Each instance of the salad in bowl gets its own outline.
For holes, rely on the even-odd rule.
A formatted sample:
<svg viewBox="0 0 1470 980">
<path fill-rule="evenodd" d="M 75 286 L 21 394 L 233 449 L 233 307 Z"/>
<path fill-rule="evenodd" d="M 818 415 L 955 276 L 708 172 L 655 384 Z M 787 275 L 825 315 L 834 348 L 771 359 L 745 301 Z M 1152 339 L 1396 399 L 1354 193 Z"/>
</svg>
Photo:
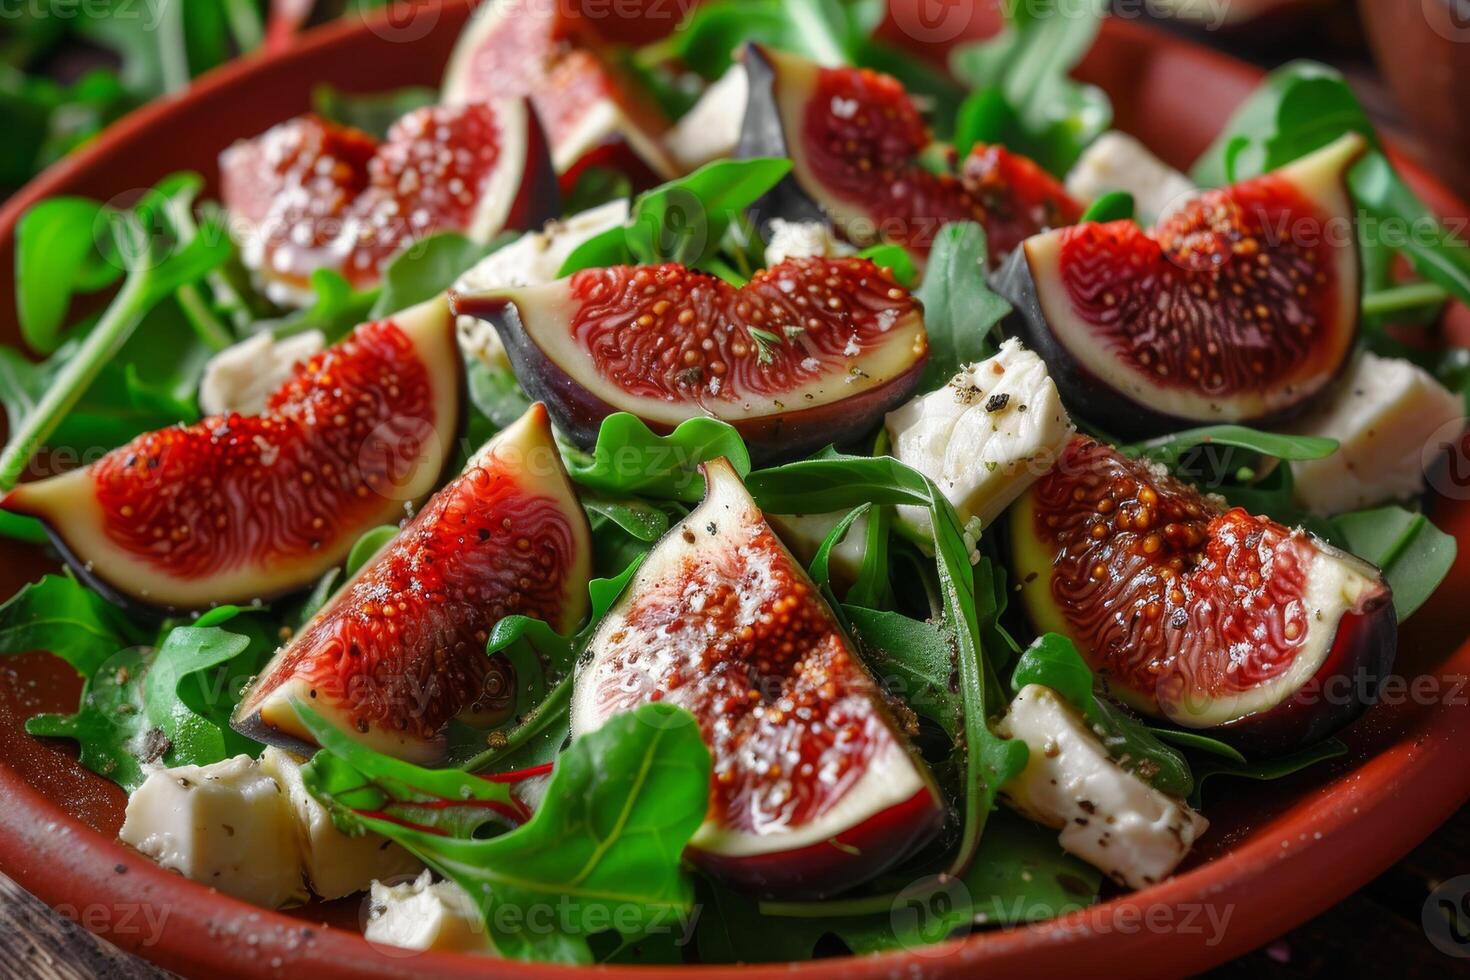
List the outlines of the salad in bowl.
<svg viewBox="0 0 1470 980">
<path fill-rule="evenodd" d="M 10 436 L 0 460 L 0 534 L 54 553 L 59 566 L 0 605 L 0 653 L 52 652 L 86 680 L 76 712 L 31 717 L 31 736 L 77 742 L 82 764 L 129 793 L 121 841 L 178 874 L 267 909 L 361 900 L 364 935 L 377 946 L 562 963 L 727 963 L 922 949 L 971 932 L 1047 920 L 1169 879 L 1209 836 L 1212 795 L 1241 779 L 1283 779 L 1345 751 L 1336 735 L 1374 707 L 1407 620 L 1448 574 L 1456 544 L 1422 513 L 1431 478 L 1465 430 L 1465 355 L 1431 341 L 1445 304 L 1470 299 L 1470 254 L 1402 183 L 1345 83 L 1328 68 L 1298 61 L 1269 76 L 1187 175 L 1111 124 L 1108 97 L 1066 74 L 1097 32 L 1096 8 L 1016 15 L 992 38 L 955 47 L 942 69 L 878 39 L 868 5 L 710 0 L 667 37 L 630 49 L 554 5 L 498 0 L 475 11 L 434 91 L 319 95 L 317 110 L 242 137 L 219 157 L 216 201 L 180 173 L 127 206 L 56 197 L 30 210 L 19 227 L 17 299 L 26 351 L 4 351 Z M 1437 233 L 1389 239 L 1389 222 L 1430 223 Z M 99 314 L 75 299 L 112 288 Z"/>
</svg>

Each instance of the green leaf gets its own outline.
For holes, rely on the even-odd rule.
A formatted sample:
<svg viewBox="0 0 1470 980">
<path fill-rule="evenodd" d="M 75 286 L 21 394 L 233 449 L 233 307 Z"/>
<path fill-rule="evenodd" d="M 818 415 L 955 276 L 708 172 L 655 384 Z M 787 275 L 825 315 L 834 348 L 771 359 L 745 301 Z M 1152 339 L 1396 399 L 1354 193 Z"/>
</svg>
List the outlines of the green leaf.
<svg viewBox="0 0 1470 980">
<path fill-rule="evenodd" d="M 950 56 L 951 73 L 973 89 L 993 90 L 1000 96 L 987 96 L 988 105 L 977 100 L 965 112 L 963 136 L 972 141 L 982 135 L 994 136 L 985 130 L 1004 120 L 1008 148 L 1031 157 L 1055 175 L 1065 174 L 1089 142 L 1109 127 L 1112 119 L 1111 105 L 1102 90 L 1075 82 L 1066 75 L 1092 46 L 1107 6 L 1104 0 L 1088 0 L 1083 4 L 1040 3 L 1027 5 L 1025 16 L 1016 15 L 1000 33 L 988 39 L 954 48 Z M 1010 111 L 1007 121 L 996 103 L 1003 103 Z"/>
<path fill-rule="evenodd" d="M 465 761 L 464 768 L 476 772 L 493 768 L 501 772 L 511 765 L 533 766 L 555 759 L 569 731 L 573 665 L 603 618 L 631 581 L 642 561 L 641 555 L 614 578 L 594 579 L 589 583 L 590 612 L 587 624 L 571 638 L 558 636 L 546 623 L 519 614 L 507 617 L 498 622 L 487 644 L 487 656 L 503 652 L 518 669 L 518 680 L 529 684 L 529 689 L 518 693 L 513 722 L 490 736 L 488 749 Z"/>
<path fill-rule="evenodd" d="M 1406 620 L 1434 593 L 1453 565 L 1457 551 L 1457 542 L 1453 537 L 1439 530 L 1423 514 L 1409 511 L 1395 504 L 1341 515 L 1332 519 L 1332 525 L 1348 550 L 1379 567 L 1393 591 L 1394 606 L 1399 622 Z"/>
<path fill-rule="evenodd" d="M 449 288 L 458 277 L 482 258 L 515 238 L 514 234 L 503 235 L 487 246 L 472 241 L 459 233 L 446 232 L 435 234 L 414 242 L 392 259 L 384 271 L 380 291 L 369 314 L 369 319 L 381 319 L 428 300 Z"/>
<path fill-rule="evenodd" d="M 350 550 L 345 565 L 345 578 L 350 579 L 385 546 L 397 536 L 400 530 L 399 525 L 382 525 L 366 531 L 359 537 Z"/>
<path fill-rule="evenodd" d="M 1145 724 L 1105 699 L 1096 696 L 1094 676 L 1070 639 L 1051 632 L 1040 637 L 1023 652 L 1012 674 L 1011 685 L 1017 691 L 1032 683 L 1052 689 L 1081 711 L 1086 721 L 1096 730 L 1109 753 L 1123 767 L 1166 793 L 1181 797 L 1188 795 L 1194 784 L 1189 765 L 1180 754 L 1161 742 Z"/>
<path fill-rule="evenodd" d="M 906 289 L 911 289 L 919 280 L 919 273 L 908 250 L 898 244 L 886 243 L 868 247 L 858 253 L 858 257 L 870 259 L 876 265 L 890 270 L 898 282 Z"/>
<path fill-rule="evenodd" d="M 664 535 L 670 525 L 669 515 L 663 510 L 634 497 L 611 498 L 592 493 L 586 493 L 581 496 L 581 502 L 588 513 L 602 516 L 616 524 L 630 535 L 642 542 L 654 542 Z"/>
<path fill-rule="evenodd" d="M 1189 450 L 1199 446 L 1214 445 L 1242 448 L 1278 459 L 1291 461 L 1320 459 L 1330 456 L 1339 449 L 1338 441 L 1331 438 L 1262 431 L 1239 425 L 1225 424 L 1196 428 L 1175 433 L 1144 442 L 1122 447 L 1124 452 L 1136 456 L 1147 456 L 1173 468 Z"/>
<path fill-rule="evenodd" d="M 1078 223 L 1105 223 L 1117 220 L 1133 220 L 1135 216 L 1135 203 L 1133 195 L 1125 191 L 1112 191 L 1104 194 L 1090 204 L 1081 216 Z"/>
<path fill-rule="evenodd" d="M 1189 798 L 1190 805 L 1199 810 L 1203 804 L 1203 793 L 1206 782 L 1217 776 L 1227 776 L 1262 781 L 1271 781 L 1291 775 L 1324 761 L 1344 755 L 1348 752 L 1347 745 L 1337 738 L 1328 739 L 1288 755 L 1259 762 L 1242 764 L 1228 759 L 1204 757 L 1195 761 L 1194 770 L 1196 778 L 1195 787 Z"/>
<path fill-rule="evenodd" d="M 461 839 L 470 839 L 490 832 L 501 832 L 522 822 L 528 815 L 527 807 L 514 796 L 511 782 L 483 778 L 455 770 L 426 769 L 376 752 L 342 733 L 307 705 L 297 703 L 295 709 L 322 749 L 303 768 L 303 778 L 311 793 L 328 804 L 335 820 L 350 832 L 355 829 L 358 813 L 369 813 L 402 826 Z"/>
<path fill-rule="evenodd" d="M 143 642 L 144 634 L 122 611 L 73 578 L 63 575 L 47 575 L 37 582 L 27 584 L 0 607 L 0 653 L 16 654 L 44 650 L 64 660 L 82 677 L 90 677 L 102 663 L 120 651 Z"/>
<path fill-rule="evenodd" d="M 562 203 L 562 214 L 574 215 L 610 202 L 630 198 L 632 194 L 632 183 L 628 175 L 619 169 L 594 165 L 589 165 L 581 170 L 573 189 Z"/>
<path fill-rule="evenodd" d="M 1150 726 L 1149 730 L 1159 738 L 1172 744 L 1221 757 L 1237 763 L 1244 763 L 1248 760 L 1238 749 L 1224 742 L 1196 731 L 1174 729 Z"/>
<path fill-rule="evenodd" d="M 141 764 L 157 762 L 167 767 L 210 764 L 257 746 L 230 729 L 229 718 L 243 685 L 254 675 L 268 649 L 247 636 L 215 627 L 179 626 L 170 630 L 156 651 L 137 645 L 120 650 L 97 666 L 84 686 L 78 711 L 72 715 L 40 714 L 27 721 L 26 730 L 33 735 L 71 738 L 80 743 L 82 764 L 132 792 L 146 777 Z"/>
<path fill-rule="evenodd" d="M 52 353 L 59 346 L 73 294 L 95 292 L 116 280 L 123 270 L 108 260 L 98 248 L 97 236 L 104 209 L 94 201 L 71 197 L 54 197 L 33 206 L 23 216 L 16 230 L 16 302 L 22 337 L 32 350 L 44 355 Z"/>
<path fill-rule="evenodd" d="M 843 609 L 870 673 L 918 714 L 933 721 L 954 740 L 963 736 L 963 699 L 950 685 L 955 671 L 956 640 L 952 628 L 940 623 L 916 620 L 895 611 L 869 609 L 853 605 L 843 605 Z"/>
<path fill-rule="evenodd" d="M 477 358 L 468 358 L 466 365 L 466 378 L 471 405 L 497 430 L 507 427 L 522 416 L 530 407 L 531 401 L 520 387 L 512 371 L 506 366 L 492 366 Z"/>
<path fill-rule="evenodd" d="M 583 964 L 594 961 L 587 937 L 613 926 L 629 940 L 672 929 L 691 914 L 694 902 L 693 886 L 681 863 L 685 846 L 704 819 L 709 797 L 710 759 L 697 725 L 688 713 L 663 704 L 650 704 L 615 718 L 577 740 L 559 757 L 543 801 L 526 825 L 491 839 L 462 839 L 374 817 L 331 796 L 315 761 L 308 768 L 308 787 L 323 794 L 341 820 L 394 839 L 466 891 L 477 903 L 500 955 L 511 959 Z M 437 778 L 459 778 L 459 792 L 473 791 L 481 777 L 443 772 Z M 437 777 L 426 771 L 416 771 L 408 783 Z"/>
<path fill-rule="evenodd" d="M 417 109 L 438 104 L 438 92 L 432 88 L 413 86 L 366 94 L 346 93 L 328 84 L 319 84 L 312 91 L 313 110 L 319 115 L 334 122 L 359 129 L 380 139 L 385 139 L 392 124 L 408 113 Z"/>
<path fill-rule="evenodd" d="M 939 231 L 925 271 L 923 282 L 915 294 L 924 306 L 924 319 L 930 346 L 930 357 L 920 384 L 920 391 L 932 390 L 944 384 L 963 366 L 988 357 L 995 351 L 995 329 L 1012 308 L 1005 300 L 990 290 L 986 281 L 987 242 L 983 228 L 974 222 L 948 224 Z"/>
<path fill-rule="evenodd" d="M 809 564 L 808 573 L 818 588 L 827 589 L 830 583 L 830 556 L 832 551 L 849 532 L 853 524 L 871 510 L 872 504 L 864 504 L 852 509 L 833 526 L 819 546 Z"/>
<path fill-rule="evenodd" d="M 742 160 L 720 160 L 707 164 L 692 173 L 643 193 L 635 201 L 626 224 L 610 229 L 579 245 L 565 261 L 559 273 L 562 278 L 580 270 L 622 264 L 645 264 L 669 261 L 694 266 L 718 251 L 725 233 L 739 214 L 773 187 L 791 170 L 791 160 L 770 158 L 754 158 Z"/>
<path fill-rule="evenodd" d="M 742 476 L 749 471 L 749 457 L 738 431 L 726 423 L 706 418 L 687 419 L 666 436 L 655 435 L 639 418 L 627 413 L 614 413 L 603 420 L 594 449 L 590 455 L 570 450 L 563 452 L 569 473 L 578 484 L 612 495 L 635 495 L 653 499 L 695 502 L 703 497 L 703 479 L 697 471 L 698 464 L 724 456 Z"/>
</svg>

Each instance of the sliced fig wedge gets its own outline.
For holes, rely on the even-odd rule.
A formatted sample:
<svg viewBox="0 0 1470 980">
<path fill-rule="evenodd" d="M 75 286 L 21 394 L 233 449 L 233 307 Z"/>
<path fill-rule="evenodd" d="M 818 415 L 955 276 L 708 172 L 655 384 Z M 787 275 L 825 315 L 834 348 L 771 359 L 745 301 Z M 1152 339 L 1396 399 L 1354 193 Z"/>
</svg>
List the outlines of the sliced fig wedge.
<svg viewBox="0 0 1470 980">
<path fill-rule="evenodd" d="M 792 458 L 871 429 L 886 411 L 910 395 L 929 352 L 920 306 L 887 270 L 859 258 L 785 260 L 738 289 L 718 277 L 677 264 L 584 270 L 554 283 L 452 296 L 455 311 L 488 320 L 499 334 L 523 387 L 550 407 L 560 429 L 581 446 L 593 446 L 601 420 L 617 410 L 634 413 L 662 432 L 686 419 L 707 414 L 738 427 L 757 459 Z"/>
<path fill-rule="evenodd" d="M 360 325 L 348 338 L 296 366 L 292 376 L 268 398 L 264 412 L 253 417 L 232 413 L 145 434 L 81 469 L 19 486 L 0 501 L 0 508 L 40 518 L 75 573 L 106 595 L 148 610 L 178 611 L 271 598 L 307 586 L 343 559 L 363 531 L 401 517 L 406 506 L 428 494 L 442 474 L 462 412 L 461 371 L 452 318 L 442 297 L 381 321 Z"/>
<path fill-rule="evenodd" d="M 541 0 L 490 0 L 477 12 L 456 43 L 443 84 L 444 101 L 452 105 L 513 97 L 529 97 L 546 130 L 555 167 L 568 187 L 582 168 L 595 162 L 648 177 L 638 184 L 653 184 L 678 176 L 679 170 L 662 147 L 661 136 L 669 125 L 661 112 L 614 64 L 587 16 L 574 16 L 575 5 Z"/>
<path fill-rule="evenodd" d="M 1145 714 L 1213 733 L 1250 752 L 1275 753 L 1322 738 L 1354 719 L 1372 699 L 1395 659 L 1397 630 L 1390 590 L 1377 568 L 1312 536 L 1204 495 L 1151 463 L 1127 458 L 1111 447 L 1077 436 L 1049 472 L 1012 508 L 1011 530 L 1014 564 L 1027 612 L 1037 630 L 1070 636 L 1113 695 Z"/>
<path fill-rule="evenodd" d="M 1021 339 L 1045 358 L 1068 403 L 1106 429 L 1126 438 L 1141 438 L 1205 422 L 1274 423 L 1302 410 L 1325 391 L 1347 364 L 1356 341 L 1359 315 L 1359 265 L 1352 205 L 1343 177 L 1366 147 L 1361 137 L 1352 134 L 1275 172 L 1225 188 L 1204 192 L 1171 212 L 1151 231 L 1127 221 L 1074 226 L 1029 238 L 997 275 L 995 287 L 1017 307 Z"/>
<path fill-rule="evenodd" d="M 415 241 L 439 232 L 458 232 L 477 242 L 488 242 L 501 230 L 535 227 L 558 211 L 558 191 L 539 124 L 524 99 L 416 109 L 394 124 L 382 145 L 369 135 L 310 115 L 284 122 L 256 138 L 236 143 L 220 156 L 222 199 L 234 218 L 232 229 L 241 241 L 245 264 L 261 277 L 273 299 L 287 304 L 309 298 L 308 279 L 317 268 L 334 269 L 359 288 L 376 283 L 388 261 Z"/>
<path fill-rule="evenodd" d="M 372 558 L 275 657 L 244 694 L 233 720 L 234 727 L 253 739 L 297 751 L 314 746 L 293 705 L 303 702 L 352 737 L 383 753 L 427 765 L 442 759 L 447 722 L 455 718 L 483 727 L 500 723 L 514 700 L 514 676 L 509 663 L 484 654 L 489 632 L 505 615 L 520 614 L 542 619 L 558 632 L 570 633 L 586 613 L 591 549 L 589 528 L 556 449 L 545 408 L 538 404 L 484 446 L 460 476 L 437 493 L 401 533 Z"/>
<path fill-rule="evenodd" d="M 958 173 L 937 173 L 920 162 L 922 155 L 935 149 L 925 124 L 902 84 L 894 78 L 865 69 L 825 67 L 800 57 L 751 44 L 740 55 L 749 77 L 749 95 L 737 156 L 790 156 L 794 171 L 755 207 L 763 226 L 771 217 L 807 221 L 829 220 L 844 239 L 861 246 L 886 241 L 904 245 L 917 259 L 926 258 L 941 226 L 950 222 L 975 221 L 986 226 L 993 261 L 1032 233 L 1076 221 L 1082 211 L 1057 181 L 1032 162 L 998 147 L 977 147 Z"/>
<path fill-rule="evenodd" d="M 824 896 L 852 887 L 894 865 L 930 839 L 943 821 L 943 807 L 928 772 L 907 746 L 877 687 L 810 579 L 774 534 L 726 459 L 705 464 L 706 496 L 700 506 L 656 544 L 623 596 L 601 623 L 577 672 L 571 711 L 574 734 L 595 729 L 611 716 L 657 699 L 686 708 L 696 716 L 714 759 L 710 816 L 690 844 L 695 861 L 734 884 L 768 894 Z"/>
</svg>

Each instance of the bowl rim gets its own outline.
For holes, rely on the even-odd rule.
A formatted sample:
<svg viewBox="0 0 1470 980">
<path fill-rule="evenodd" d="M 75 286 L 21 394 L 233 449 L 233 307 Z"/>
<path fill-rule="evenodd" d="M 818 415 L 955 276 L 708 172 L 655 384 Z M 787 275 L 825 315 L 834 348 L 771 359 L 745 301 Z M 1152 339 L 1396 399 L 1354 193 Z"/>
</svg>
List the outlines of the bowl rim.
<svg viewBox="0 0 1470 980">
<path fill-rule="evenodd" d="M 1329 792 L 1310 804 L 1317 831 L 1298 840 L 1257 837 L 1160 884 L 1046 922 L 981 933 L 916 950 L 797 963 L 673 967 L 711 977 L 843 976 L 845 980 L 889 977 L 899 970 L 958 976 L 981 962 L 1023 976 L 1044 976 L 1081 963 L 1125 967 L 1134 975 L 1168 975 L 1207 968 L 1262 944 L 1315 914 L 1395 862 L 1470 797 L 1470 767 L 1437 765 L 1432 758 L 1470 735 L 1470 711 L 1440 704 L 1419 729 L 1333 783 Z M 164 870 L 115 840 L 77 821 L 0 759 L 0 870 L 52 907 L 72 911 L 85 927 L 163 967 L 222 976 L 260 976 L 309 967 L 320 977 L 431 975 L 484 976 L 488 960 L 463 954 L 384 952 L 353 933 L 247 904 Z M 378 16 L 348 18 L 310 30 L 288 49 L 251 54 L 202 76 L 187 91 L 148 104 L 117 122 L 91 144 L 47 169 L 0 206 L 0 235 L 11 237 L 24 210 L 104 166 L 110 157 L 184 105 L 247 82 L 271 65 L 310 61 L 336 46 L 354 44 Z M 1210 73 L 1254 84 L 1265 72 L 1159 29 L 1110 17 L 1099 39 L 1183 50 Z M 1234 909 L 1236 930 L 1213 947 L 1179 928 L 1157 931 L 1146 924 L 1160 907 L 1176 919 L 1211 907 Z M 616 972 L 622 977 L 668 975 L 669 967 L 613 966 L 574 968 L 538 963 L 516 963 L 517 974 L 562 979 L 578 969 Z M 1465 204 L 1390 144 L 1390 156 L 1408 179 L 1465 214 Z M 162 938 L 151 944 L 141 930 L 123 929 L 123 914 L 145 907 L 167 909 L 167 927 Z M 1269 904 L 1251 900 L 1270 874 L 1278 897 Z M 1470 641 L 1440 661 L 1470 664 Z M 90 920 L 84 912 L 99 905 L 113 913 Z M 472 0 L 451 0 L 444 8 L 472 7 Z M 1414 798 L 1415 808 L 1393 805 L 1402 795 Z M 1353 855 L 1354 861 L 1334 861 L 1332 855 Z"/>
</svg>

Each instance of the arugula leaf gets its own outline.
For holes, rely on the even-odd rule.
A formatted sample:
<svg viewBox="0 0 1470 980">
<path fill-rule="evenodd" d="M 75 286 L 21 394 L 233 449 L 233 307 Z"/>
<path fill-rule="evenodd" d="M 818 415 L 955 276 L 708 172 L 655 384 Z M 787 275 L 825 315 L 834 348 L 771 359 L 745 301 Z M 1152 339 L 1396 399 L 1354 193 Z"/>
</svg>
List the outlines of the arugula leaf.
<svg viewBox="0 0 1470 980">
<path fill-rule="evenodd" d="M 690 174 L 643 193 L 635 200 L 626 224 L 604 232 L 580 244 L 564 262 L 558 277 L 565 277 L 583 269 L 626 264 L 645 264 L 669 261 L 695 266 L 717 253 L 725 234 L 741 212 L 777 184 L 791 170 L 791 160 L 772 158 L 754 158 L 742 160 L 721 160 L 709 163 Z"/>
<path fill-rule="evenodd" d="M 0 488 L 12 487 L 32 458 L 140 324 L 147 314 L 180 286 L 202 278 L 233 253 L 227 237 L 217 234 L 191 234 L 184 243 L 178 212 L 187 212 L 203 181 L 196 175 L 177 175 L 167 179 L 132 210 L 110 223 L 112 254 L 125 257 L 129 272 L 111 304 L 80 344 L 73 358 L 60 366 L 53 381 L 19 425 L 12 430 L 8 444 L 0 454 Z"/>
<path fill-rule="evenodd" d="M 387 91 L 364 94 L 346 93 L 328 84 L 319 84 L 313 88 L 311 98 L 313 111 L 328 120 L 364 131 L 382 140 L 386 138 L 389 128 L 403 116 L 417 109 L 437 104 L 439 98 L 437 90 L 421 86 L 408 86 Z"/>
<path fill-rule="evenodd" d="M 1102 195 L 1090 204 L 1078 220 L 1078 224 L 1095 223 L 1105 223 L 1117 220 L 1133 220 L 1135 216 L 1135 201 L 1133 195 L 1125 191 L 1111 191 Z"/>
<path fill-rule="evenodd" d="M 868 259 L 880 267 L 890 270 L 896 280 L 906 289 L 911 289 L 919 280 L 919 273 L 908 250 L 899 244 L 885 243 L 868 247 L 857 253 L 859 257 Z"/>
<path fill-rule="evenodd" d="M 591 515 L 598 515 L 611 521 L 636 539 L 643 542 L 653 542 L 659 539 L 670 527 L 669 515 L 663 510 L 634 497 L 611 498 L 592 493 L 585 493 L 580 498 L 584 508 Z"/>
<path fill-rule="evenodd" d="M 920 391 L 932 390 L 946 383 L 963 366 L 988 357 L 995 352 L 994 331 L 1011 309 L 1010 305 L 988 287 L 986 280 L 987 241 L 983 228 L 976 222 L 948 224 L 938 231 L 921 286 L 914 294 L 924 306 L 924 319 L 930 347 L 930 357 L 919 386 Z"/>
<path fill-rule="evenodd" d="M 637 417 L 628 413 L 615 413 L 604 419 L 591 455 L 567 448 L 562 451 L 571 479 L 582 485 L 611 495 L 635 495 L 653 499 L 696 502 L 703 497 L 704 487 L 697 465 L 724 456 L 741 476 L 749 472 L 749 455 L 738 432 L 729 424 L 708 418 L 695 418 L 684 421 L 667 436 L 656 435 Z"/>
<path fill-rule="evenodd" d="M 1086 0 L 1081 4 L 1041 3 L 1014 6 L 1011 21 L 997 36 L 953 49 L 949 58 L 952 73 L 973 89 L 992 90 L 997 94 L 970 98 L 964 135 L 967 142 L 998 142 L 1033 159 L 1054 174 L 1063 176 L 1090 142 L 1111 124 L 1112 110 L 1106 95 L 1099 89 L 1073 81 L 1066 76 L 1092 45 L 1107 7 L 1105 0 Z"/>
<path fill-rule="evenodd" d="M 1173 468 L 1187 452 L 1197 446 L 1214 445 L 1242 448 L 1281 460 L 1310 460 L 1328 457 L 1339 449 L 1338 441 L 1331 438 L 1262 431 L 1239 425 L 1223 424 L 1190 429 L 1123 447 L 1125 453 L 1135 456 L 1147 456 Z"/>
<path fill-rule="evenodd" d="M 120 651 L 143 642 L 145 635 L 122 611 L 68 575 L 47 575 L 38 581 L 26 585 L 0 607 L 0 653 L 16 654 L 44 650 L 66 661 L 80 676 L 89 677 L 109 658 Z"/>
<path fill-rule="evenodd" d="M 512 765 L 527 766 L 545 763 L 555 758 L 569 731 L 573 666 L 603 618 L 624 591 L 641 564 L 641 556 L 613 578 L 591 580 L 589 584 L 590 612 L 587 624 L 571 638 L 559 636 L 545 622 L 520 615 L 508 616 L 496 624 L 487 645 L 487 655 L 505 654 L 517 669 L 518 694 L 511 724 L 489 735 L 488 748 L 464 762 L 463 768 L 476 772 L 494 768 L 501 771 Z"/>
<path fill-rule="evenodd" d="M 41 202 L 25 212 L 16 230 L 16 302 L 22 337 L 31 349 L 43 355 L 52 353 L 60 346 L 67 313 L 74 293 L 93 293 L 115 281 L 123 270 L 107 258 L 98 247 L 98 233 L 105 218 L 103 207 L 94 201 L 73 197 L 54 197 Z"/>
<path fill-rule="evenodd" d="M 696 938 L 702 961 L 778 962 L 811 958 L 823 940 L 834 936 L 856 954 L 919 949 L 968 932 L 973 925 L 1014 925 L 1051 919 L 1094 904 L 1101 888 L 1102 873 L 1061 850 L 1055 832 L 1005 810 L 994 813 L 971 868 L 962 876 L 937 881 L 920 879 L 892 896 L 887 903 L 864 914 L 784 915 L 786 911 L 805 911 L 782 903 L 757 903 L 705 882 L 699 894 L 709 911 L 701 919 Z M 831 906 L 837 911 L 850 903 L 839 900 Z"/>
<path fill-rule="evenodd" d="M 313 761 L 303 772 L 307 783 L 346 825 L 376 831 L 406 847 L 442 875 L 455 881 L 476 901 L 500 955 L 513 959 L 585 964 L 594 961 L 587 937 L 614 927 L 630 940 L 664 931 L 692 913 L 694 888 L 681 863 L 682 851 L 704 818 L 709 798 L 710 759 L 693 716 L 665 704 L 650 704 L 611 719 L 598 730 L 580 737 L 557 760 L 543 803 L 524 826 L 491 839 L 463 839 L 381 818 L 354 808 L 330 794 L 323 767 Z M 412 785 L 431 778 L 459 778 L 458 793 L 476 792 L 482 776 L 419 772 L 404 780 Z M 525 928 L 528 921 L 552 923 L 550 928 Z M 380 770 L 385 761 L 378 757 L 371 764 Z"/>
<path fill-rule="evenodd" d="M 345 579 L 351 579 L 373 556 L 398 535 L 401 528 L 397 525 L 382 525 L 363 532 L 350 550 L 345 563 L 344 575 Z"/>
<path fill-rule="evenodd" d="M 931 720 L 954 739 L 961 738 L 964 707 L 961 695 L 950 686 L 955 669 L 956 642 L 953 629 L 941 623 L 916 620 L 897 612 L 844 605 L 843 610 L 870 672 L 890 691 L 899 697 L 918 714 Z"/>
<path fill-rule="evenodd" d="M 70 738 L 80 743 L 82 764 L 132 792 L 145 779 L 142 763 L 158 762 L 167 767 L 209 764 L 256 747 L 230 728 L 228 719 L 239 691 L 257 668 L 261 649 L 245 636 L 214 627 L 179 626 L 169 631 L 157 651 L 136 645 L 120 650 L 96 667 L 85 685 L 78 711 L 72 715 L 40 714 L 27 721 L 26 730 L 32 735 Z"/>
<path fill-rule="evenodd" d="M 1386 268 L 1385 256 L 1390 244 L 1406 256 L 1418 274 L 1470 303 L 1470 245 L 1444 226 L 1394 170 L 1382 150 L 1370 120 L 1340 72 L 1325 65 L 1305 60 L 1292 62 L 1272 72 L 1238 110 L 1194 166 L 1193 179 L 1203 186 L 1218 186 L 1270 171 L 1324 146 L 1346 133 L 1356 132 L 1370 140 L 1371 151 L 1349 171 L 1349 186 L 1357 203 L 1375 219 L 1376 230 L 1359 227 L 1365 263 L 1370 268 Z"/>
<path fill-rule="evenodd" d="M 477 358 L 467 358 L 465 368 L 468 392 L 471 404 L 496 430 L 505 428 L 521 417 L 530 406 L 532 402 L 520 387 L 512 371 L 506 366 L 492 366 Z"/>
<path fill-rule="evenodd" d="M 562 214 L 570 216 L 615 201 L 630 198 L 633 194 L 632 182 L 628 175 L 618 168 L 590 165 L 582 169 L 571 192 L 567 195 L 562 205 Z"/>
<path fill-rule="evenodd" d="M 1395 504 L 1336 516 L 1331 523 L 1347 550 L 1379 567 L 1393 591 L 1393 600 L 1398 619 L 1401 623 L 1415 612 L 1434 592 L 1452 567 L 1457 553 L 1457 543 L 1454 537 L 1439 530 L 1423 514 L 1409 511 Z"/>
<path fill-rule="evenodd" d="M 1011 685 L 1017 691 L 1029 684 L 1038 684 L 1052 689 L 1081 711 L 1085 719 L 1097 732 L 1107 750 L 1121 766 L 1168 794 L 1181 797 L 1188 795 L 1194 783 L 1189 765 L 1180 754 L 1161 742 L 1146 725 L 1124 710 L 1095 694 L 1095 678 L 1070 639 L 1051 632 L 1040 637 L 1023 653 L 1012 674 Z"/>
<path fill-rule="evenodd" d="M 354 327 L 368 319 L 379 295 L 379 286 L 366 290 L 355 290 L 341 274 L 332 269 L 320 268 L 311 273 L 308 284 L 314 296 L 313 302 L 304 308 L 276 320 L 259 320 L 252 325 L 254 330 L 269 330 L 279 338 L 315 329 L 320 331 L 328 344 L 333 344 L 345 337 Z"/>
<path fill-rule="evenodd" d="M 1237 763 L 1247 763 L 1247 759 L 1238 749 L 1224 742 L 1196 731 L 1149 726 L 1149 731 L 1164 741 L 1186 748 L 1221 757 Z"/>
<path fill-rule="evenodd" d="M 380 319 L 432 298 L 450 287 L 459 276 L 482 258 L 518 237 L 518 233 L 506 233 L 499 236 L 487 246 L 474 242 L 457 232 L 442 232 L 415 241 L 391 260 L 384 271 L 378 295 L 368 315 L 369 319 Z"/>
<path fill-rule="evenodd" d="M 303 778 L 311 794 L 329 803 L 335 821 L 349 833 L 356 829 L 356 814 L 362 813 L 406 827 L 465 840 L 485 835 L 487 829 L 497 833 L 524 822 L 530 811 L 513 793 L 511 781 L 484 778 L 451 769 L 426 769 L 376 752 L 343 734 L 308 705 L 297 704 L 297 712 L 322 749 L 303 768 Z"/>
<path fill-rule="evenodd" d="M 1258 762 L 1243 764 L 1223 758 L 1203 758 L 1196 761 L 1194 767 L 1196 778 L 1195 787 L 1189 797 L 1190 805 L 1197 809 L 1203 806 L 1203 792 L 1206 782 L 1215 776 L 1227 776 L 1262 781 L 1276 780 L 1296 773 L 1324 761 L 1346 755 L 1348 746 L 1338 738 L 1330 738 L 1288 755 Z"/>
</svg>

